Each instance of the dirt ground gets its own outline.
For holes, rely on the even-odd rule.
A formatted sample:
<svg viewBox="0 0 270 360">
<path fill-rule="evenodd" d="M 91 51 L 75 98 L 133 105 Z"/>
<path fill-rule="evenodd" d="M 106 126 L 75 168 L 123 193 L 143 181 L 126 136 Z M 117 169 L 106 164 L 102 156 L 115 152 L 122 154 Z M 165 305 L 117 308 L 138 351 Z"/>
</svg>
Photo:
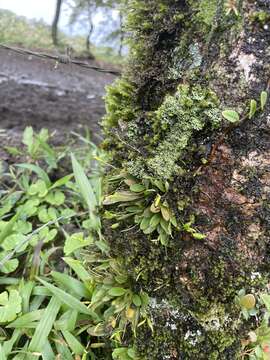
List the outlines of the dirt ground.
<svg viewBox="0 0 270 360">
<path fill-rule="evenodd" d="M 114 80 L 115 76 L 86 69 L 70 64 L 60 64 L 56 67 L 54 61 L 18 54 L 4 49 L 0 49 L 0 146 L 3 152 L 3 147 L 7 142 L 9 146 L 14 146 L 17 139 L 21 137 L 22 132 L 25 127 L 30 125 L 37 130 L 43 127 L 47 128 L 51 131 L 55 131 L 56 135 L 60 138 L 72 131 L 79 131 L 87 126 L 93 134 L 93 140 L 97 142 L 100 138 L 100 129 L 99 122 L 104 113 L 104 102 L 105 86 L 109 84 Z"/>
</svg>

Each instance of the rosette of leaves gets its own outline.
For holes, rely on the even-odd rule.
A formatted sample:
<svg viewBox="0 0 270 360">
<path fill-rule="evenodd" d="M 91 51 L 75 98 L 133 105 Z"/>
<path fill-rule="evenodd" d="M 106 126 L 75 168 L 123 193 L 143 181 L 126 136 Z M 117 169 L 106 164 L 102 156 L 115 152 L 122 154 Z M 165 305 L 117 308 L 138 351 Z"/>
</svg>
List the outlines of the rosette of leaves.
<svg viewBox="0 0 270 360">
<path fill-rule="evenodd" d="M 103 203 L 105 206 L 109 206 L 113 204 L 118 204 L 118 212 L 106 211 L 105 214 L 105 218 L 118 221 L 112 225 L 113 229 L 117 228 L 120 224 L 121 221 L 128 221 L 128 219 L 132 219 L 133 225 L 137 224 L 146 235 L 151 235 L 151 240 L 159 242 L 163 245 L 168 245 L 170 237 L 173 237 L 173 228 L 177 228 L 177 221 L 166 200 L 166 194 L 169 188 L 168 183 L 150 177 L 143 180 L 140 184 L 136 178 L 128 174 L 124 173 L 111 179 L 111 181 L 118 182 L 120 181 L 121 190 L 117 190 L 113 194 L 106 197 Z"/>
<path fill-rule="evenodd" d="M 246 338 L 241 340 L 243 348 L 242 354 L 244 358 L 251 360 L 270 360 L 270 330 L 269 326 L 270 314 L 270 295 L 267 293 L 261 293 L 260 295 L 256 296 L 252 294 L 246 294 L 243 289 L 237 296 L 237 302 L 241 307 L 241 312 L 244 316 L 247 321 L 250 316 L 254 316 L 253 319 L 255 324 L 248 333 Z"/>
<path fill-rule="evenodd" d="M 151 322 L 148 316 L 147 311 L 149 300 L 148 295 L 143 291 L 134 291 L 132 284 L 124 267 L 122 259 L 113 259 L 105 256 L 94 245 L 89 249 L 89 253 L 84 254 L 85 263 L 89 265 L 89 272 L 92 278 L 93 290 L 90 307 L 97 313 L 103 312 L 103 319 L 98 325 L 88 329 L 88 333 L 93 336 L 103 337 L 109 336 L 121 345 L 121 340 L 126 328 L 130 327 L 135 334 L 137 327 L 146 321 L 151 328 Z"/>
</svg>

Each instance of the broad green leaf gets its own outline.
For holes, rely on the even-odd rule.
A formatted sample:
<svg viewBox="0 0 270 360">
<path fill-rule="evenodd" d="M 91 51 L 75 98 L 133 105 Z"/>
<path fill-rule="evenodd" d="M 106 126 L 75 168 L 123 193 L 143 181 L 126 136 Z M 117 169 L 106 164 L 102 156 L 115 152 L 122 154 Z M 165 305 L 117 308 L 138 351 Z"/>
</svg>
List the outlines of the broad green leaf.
<svg viewBox="0 0 270 360">
<path fill-rule="evenodd" d="M 42 351 L 45 345 L 54 323 L 61 306 L 61 300 L 54 296 L 53 296 L 50 301 L 46 308 L 38 325 L 33 336 L 29 345 L 29 351 L 34 352 L 38 352 Z"/>
<path fill-rule="evenodd" d="M 169 241 L 169 236 L 164 232 L 160 232 L 160 233 L 158 238 L 161 243 L 163 246 L 167 246 Z"/>
<path fill-rule="evenodd" d="M 112 354 L 112 358 L 115 360 L 129 360 L 129 357 L 127 353 L 128 349 L 129 348 L 127 348 L 121 347 L 123 348 L 118 348 L 113 350 Z"/>
<path fill-rule="evenodd" d="M 43 198 L 48 194 L 48 190 L 46 182 L 44 180 L 38 179 L 35 183 L 31 184 L 28 190 L 28 194 L 31 196 L 37 195 L 41 198 Z"/>
<path fill-rule="evenodd" d="M 64 257 L 63 259 L 71 268 L 83 282 L 87 282 L 91 280 L 91 276 L 90 275 L 80 261 L 72 258 Z"/>
<path fill-rule="evenodd" d="M 40 230 L 39 234 L 39 238 L 43 240 L 45 244 L 46 243 L 52 241 L 56 236 L 58 232 L 57 229 L 51 229 L 50 231 L 48 227 L 46 227 L 41 230 Z M 33 244 L 32 240 L 30 243 L 33 245 Z"/>
<path fill-rule="evenodd" d="M 144 217 L 141 222 L 140 224 L 140 228 L 142 231 L 146 230 L 149 226 L 151 219 L 152 218 L 146 218 Z"/>
<path fill-rule="evenodd" d="M 70 236 L 65 240 L 64 251 L 65 255 L 68 255 L 79 249 L 89 245 L 93 243 L 93 239 L 89 236 L 86 238 L 84 238 L 84 234 L 82 233 L 75 233 Z"/>
<path fill-rule="evenodd" d="M 250 120 L 255 114 L 257 109 L 257 103 L 253 98 L 250 102 L 250 106 L 249 117 Z"/>
<path fill-rule="evenodd" d="M 72 165 L 76 183 L 78 186 L 80 192 L 89 209 L 90 213 L 94 213 L 97 206 L 97 202 L 96 197 L 90 182 L 89 181 L 82 167 L 76 159 L 74 155 L 72 154 L 71 153 Z"/>
<path fill-rule="evenodd" d="M 51 182 L 47 174 L 43 169 L 36 165 L 32 164 L 17 164 L 16 166 L 20 168 L 30 170 L 31 172 L 35 172 L 46 184 L 48 188 L 51 186 Z"/>
<path fill-rule="evenodd" d="M 19 248 L 17 252 L 18 252 L 24 251 L 27 247 L 27 245 L 29 244 L 25 243 L 26 238 L 28 238 L 24 235 L 20 234 L 13 234 L 11 235 L 6 237 L 2 244 L 3 249 L 6 251 L 10 251 L 12 250 L 20 244 L 22 244 L 20 248 Z"/>
<path fill-rule="evenodd" d="M 236 111 L 232 110 L 226 110 L 222 112 L 222 116 L 227 120 L 232 123 L 234 123 L 239 122 L 240 118 L 239 114 Z"/>
<path fill-rule="evenodd" d="M 27 234 L 31 232 L 32 230 L 32 224 L 29 222 L 21 220 L 18 220 L 15 224 L 13 228 L 13 231 L 22 234 Z"/>
<path fill-rule="evenodd" d="M 260 96 L 261 106 L 261 110 L 263 111 L 267 102 L 268 94 L 266 91 L 262 91 Z"/>
<path fill-rule="evenodd" d="M 129 191 L 121 191 L 117 192 L 112 195 L 106 196 L 104 202 L 103 200 L 103 205 L 110 205 L 121 202 L 128 202 L 136 200 L 142 197 L 143 195 L 140 193 L 136 193 Z"/>
<path fill-rule="evenodd" d="M 265 305 L 268 311 L 269 313 L 270 311 L 270 295 L 266 294 L 261 294 L 261 299 Z"/>
<path fill-rule="evenodd" d="M 4 349 L 1 343 L 0 346 L 0 360 L 7 360 L 6 354 Z"/>
<path fill-rule="evenodd" d="M 38 209 L 39 203 L 40 205 L 40 200 L 37 198 L 33 198 L 35 199 L 30 199 L 25 202 L 19 209 L 20 212 L 25 219 L 28 217 L 35 215 Z"/>
<path fill-rule="evenodd" d="M 69 331 L 62 331 L 62 333 L 64 337 L 70 348 L 75 355 L 83 355 L 85 351 L 85 349 L 82 345 L 77 339 L 76 337 L 72 335 Z"/>
<path fill-rule="evenodd" d="M 69 175 L 67 175 L 60 179 L 55 182 L 49 189 L 50 190 L 66 185 L 73 177 L 75 175 L 71 174 Z"/>
<path fill-rule="evenodd" d="M 141 292 L 140 296 L 142 303 L 142 305 L 146 307 L 146 305 L 147 307 L 150 301 L 149 296 L 147 293 L 143 292 Z"/>
<path fill-rule="evenodd" d="M 14 215 L 4 227 L 1 231 L 0 236 L 0 245 L 5 239 L 5 238 L 11 234 L 13 230 L 13 228 L 20 215 L 19 212 L 18 213 Z"/>
<path fill-rule="evenodd" d="M 161 220 L 161 218 L 159 214 L 154 214 L 151 219 L 149 225 L 154 228 L 157 227 L 157 226 Z"/>
<path fill-rule="evenodd" d="M 116 297 L 121 296 L 125 294 L 127 290 L 123 288 L 119 287 L 114 287 L 112 288 L 108 291 L 108 293 L 111 297 L 112 296 Z"/>
<path fill-rule="evenodd" d="M 26 127 L 23 133 L 23 138 L 22 142 L 27 146 L 28 150 L 29 153 L 31 154 L 34 142 L 34 132 L 32 127 L 31 126 L 27 126 L 29 127 Z"/>
<path fill-rule="evenodd" d="M 99 319 L 98 315 L 95 312 L 88 308 L 84 304 L 74 297 L 62 290 L 58 288 L 39 278 L 37 278 L 44 286 L 56 296 L 59 300 L 60 301 L 68 306 L 72 309 L 76 310 L 80 313 L 88 315 L 90 315 L 93 319 L 98 321 Z"/>
<path fill-rule="evenodd" d="M 5 261 L 3 265 L 1 263 L 4 258 L 8 255 L 6 252 L 2 252 L 1 254 L 0 252 L 0 272 L 7 274 L 11 273 L 15 271 L 19 265 L 19 263 L 18 259 L 12 259 Z"/>
<path fill-rule="evenodd" d="M 16 192 L 12 192 L 10 195 L 9 194 L 5 200 L 5 202 L 1 204 L 0 214 L 0 218 L 4 215 L 8 213 L 17 203 L 21 198 L 23 193 L 22 191 L 14 191 Z"/>
<path fill-rule="evenodd" d="M 60 318 L 55 322 L 54 327 L 57 330 L 63 330 L 74 331 L 76 326 L 78 314 L 79 313 L 75 310 L 71 310 L 71 309 L 62 314 Z"/>
<path fill-rule="evenodd" d="M 33 322 L 40 321 L 45 311 L 45 309 L 39 309 L 41 310 L 36 310 L 25 314 L 19 317 L 14 321 L 7 326 L 7 328 L 24 328 L 28 326 L 28 324 Z"/>
<path fill-rule="evenodd" d="M 130 186 L 130 190 L 133 192 L 139 193 L 145 191 L 146 189 L 144 185 L 140 184 L 133 184 Z"/>
<path fill-rule="evenodd" d="M 17 290 L 10 290 L 9 295 L 7 291 L 1 293 L 0 296 L 0 323 L 4 323 L 12 321 L 16 318 L 18 313 L 20 313 L 22 308 L 21 303 L 22 305 L 22 300 Z"/>
<path fill-rule="evenodd" d="M 50 343 L 48 339 L 47 339 L 44 345 L 42 352 L 42 360 L 55 360 L 56 358 L 56 357 L 53 351 Z"/>
<path fill-rule="evenodd" d="M 59 191 L 53 191 L 55 192 L 51 192 L 46 196 L 45 201 L 52 205 L 59 206 L 63 204 L 64 204 L 65 200 L 65 196 L 63 192 Z"/>
<path fill-rule="evenodd" d="M 134 304 L 134 305 L 138 307 L 141 306 L 142 302 L 140 296 L 136 294 L 134 295 L 133 296 L 132 300 Z"/>
<path fill-rule="evenodd" d="M 136 359 L 136 354 L 134 349 L 133 348 L 129 348 L 127 352 L 128 356 L 132 359 Z"/>
<path fill-rule="evenodd" d="M 161 212 L 162 216 L 165 221 L 169 221 L 170 220 L 171 216 L 170 212 L 168 208 L 164 206 L 161 206 Z"/>
<path fill-rule="evenodd" d="M 65 290 L 65 289 L 69 291 L 73 294 L 80 298 L 86 298 L 90 296 L 89 293 L 83 283 L 82 283 L 78 280 L 68 275 L 63 273 L 63 274 L 52 270 L 51 275 L 56 282 Z"/>
<path fill-rule="evenodd" d="M 34 287 L 32 295 L 36 295 L 41 297 L 45 296 L 43 297 L 48 297 L 53 295 L 46 287 L 42 286 L 35 286 L 35 289 Z"/>
</svg>

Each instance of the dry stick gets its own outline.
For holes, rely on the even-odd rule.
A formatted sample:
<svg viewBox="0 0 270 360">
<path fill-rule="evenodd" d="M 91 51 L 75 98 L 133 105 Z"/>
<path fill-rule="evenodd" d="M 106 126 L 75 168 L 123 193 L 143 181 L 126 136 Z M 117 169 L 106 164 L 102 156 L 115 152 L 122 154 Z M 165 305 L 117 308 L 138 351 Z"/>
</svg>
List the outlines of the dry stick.
<svg viewBox="0 0 270 360">
<path fill-rule="evenodd" d="M 84 62 L 73 60 L 73 59 L 60 56 L 52 55 L 51 54 L 35 52 L 30 50 L 14 47 L 13 47 L 0 43 L 0 48 L 6 49 L 24 55 L 29 55 L 34 56 L 45 59 L 49 59 L 54 60 L 57 62 L 67 64 L 73 64 L 81 67 L 99 72 L 111 74 L 116 76 L 120 76 L 121 75 L 120 71 L 101 68 L 96 66 L 89 65 L 89 64 Z"/>
</svg>

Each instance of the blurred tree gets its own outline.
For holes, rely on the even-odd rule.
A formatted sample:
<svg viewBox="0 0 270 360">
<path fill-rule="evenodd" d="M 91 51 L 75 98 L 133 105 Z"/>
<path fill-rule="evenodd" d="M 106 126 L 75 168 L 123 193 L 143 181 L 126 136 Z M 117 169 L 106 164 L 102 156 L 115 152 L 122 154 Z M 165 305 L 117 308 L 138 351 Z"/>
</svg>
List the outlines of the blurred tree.
<svg viewBox="0 0 270 360">
<path fill-rule="evenodd" d="M 86 48 L 88 53 L 91 53 L 90 49 L 91 47 L 91 38 L 93 34 L 94 30 L 94 23 L 93 19 L 95 14 L 100 10 L 102 11 L 104 18 L 102 30 L 102 35 L 106 35 L 104 37 L 105 41 L 115 40 L 117 39 L 120 44 L 119 47 L 119 54 L 122 54 L 124 36 L 123 25 L 123 14 L 121 8 L 122 3 L 126 2 L 126 0 L 73 0 L 69 2 L 72 9 L 70 20 L 70 25 L 74 25 L 80 21 L 80 23 L 86 23 L 87 28 L 86 43 Z M 114 11 L 118 11 L 119 15 L 119 19 L 112 15 Z"/>
<path fill-rule="evenodd" d="M 60 17 L 62 4 L 63 4 L 63 0 L 56 0 L 56 8 L 54 17 L 52 25 L 52 36 L 53 44 L 56 46 L 58 46 L 58 25 Z"/>
</svg>

